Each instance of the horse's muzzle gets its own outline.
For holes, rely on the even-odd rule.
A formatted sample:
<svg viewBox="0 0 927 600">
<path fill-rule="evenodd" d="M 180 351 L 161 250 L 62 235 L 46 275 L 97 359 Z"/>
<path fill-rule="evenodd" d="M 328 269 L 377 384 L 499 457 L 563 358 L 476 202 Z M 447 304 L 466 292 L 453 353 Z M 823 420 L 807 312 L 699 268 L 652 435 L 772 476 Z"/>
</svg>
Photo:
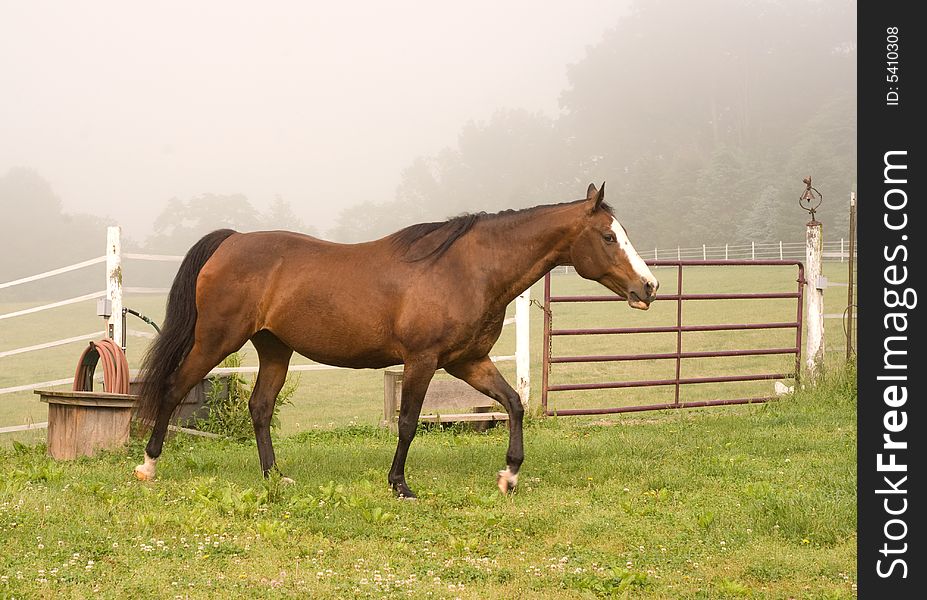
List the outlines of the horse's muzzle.
<svg viewBox="0 0 927 600">
<path fill-rule="evenodd" d="M 641 310 L 648 310 L 651 303 L 655 296 L 652 296 L 645 299 L 640 298 L 635 292 L 630 292 L 628 295 L 628 304 L 633 308 Z"/>
<path fill-rule="evenodd" d="M 655 281 L 642 281 L 641 289 L 638 291 L 629 291 L 628 296 L 628 304 L 633 308 L 644 310 L 648 310 L 650 305 L 656 297 L 656 292 L 659 287 L 659 282 Z"/>
</svg>

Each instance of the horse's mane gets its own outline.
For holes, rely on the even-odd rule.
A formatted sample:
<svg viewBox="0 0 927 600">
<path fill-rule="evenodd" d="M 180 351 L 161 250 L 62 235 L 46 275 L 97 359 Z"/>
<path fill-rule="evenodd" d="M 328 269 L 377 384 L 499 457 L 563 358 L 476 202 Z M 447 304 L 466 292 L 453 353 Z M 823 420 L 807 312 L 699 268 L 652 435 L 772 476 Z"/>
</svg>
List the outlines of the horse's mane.
<svg viewBox="0 0 927 600">
<path fill-rule="evenodd" d="M 531 213 L 539 209 L 548 207 L 552 205 L 540 205 L 523 209 L 509 209 L 494 213 L 479 212 L 462 214 L 444 221 L 415 224 L 402 229 L 389 236 L 393 246 L 406 262 L 414 262 L 439 258 L 445 254 L 455 242 L 466 234 L 480 221 L 488 221 Z M 612 207 L 603 201 L 599 208 L 614 216 Z M 562 204 L 570 204 L 586 201 L 584 199 Z"/>
<path fill-rule="evenodd" d="M 483 213 L 471 214 L 467 213 L 441 222 L 433 222 L 414 224 L 403 229 L 390 236 L 393 245 L 406 262 L 416 262 L 432 258 L 439 258 L 461 237 L 473 228 L 476 222 L 486 215 Z M 429 238 L 427 244 L 425 238 Z"/>
</svg>

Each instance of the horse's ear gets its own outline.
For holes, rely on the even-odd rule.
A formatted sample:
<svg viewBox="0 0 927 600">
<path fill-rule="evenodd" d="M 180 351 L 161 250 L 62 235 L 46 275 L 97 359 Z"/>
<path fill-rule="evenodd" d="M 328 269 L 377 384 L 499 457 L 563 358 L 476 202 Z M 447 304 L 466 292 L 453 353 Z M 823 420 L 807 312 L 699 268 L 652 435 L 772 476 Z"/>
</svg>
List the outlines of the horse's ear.
<svg viewBox="0 0 927 600">
<path fill-rule="evenodd" d="M 589 209 L 589 213 L 591 214 L 598 210 L 604 201 L 604 192 L 605 185 L 604 181 L 598 191 L 592 182 L 587 189 L 587 200 L 590 204 Z"/>
</svg>

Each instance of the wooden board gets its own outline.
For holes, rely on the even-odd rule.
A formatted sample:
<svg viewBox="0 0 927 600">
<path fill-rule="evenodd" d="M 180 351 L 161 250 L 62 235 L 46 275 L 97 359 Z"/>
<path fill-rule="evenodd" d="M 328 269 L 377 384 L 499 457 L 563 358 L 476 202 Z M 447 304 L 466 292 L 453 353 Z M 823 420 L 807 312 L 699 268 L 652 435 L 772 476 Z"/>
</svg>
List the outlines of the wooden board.
<svg viewBox="0 0 927 600">
<path fill-rule="evenodd" d="M 475 423 L 490 423 L 509 419 L 507 414 L 500 411 L 501 407 L 498 403 L 459 380 L 432 380 L 426 393 L 421 414 L 419 420 L 423 422 L 442 423 L 464 422 Z M 386 370 L 384 374 L 384 416 L 380 426 L 389 427 L 395 431 L 397 427 L 397 420 L 401 399 L 402 371 Z"/>
</svg>

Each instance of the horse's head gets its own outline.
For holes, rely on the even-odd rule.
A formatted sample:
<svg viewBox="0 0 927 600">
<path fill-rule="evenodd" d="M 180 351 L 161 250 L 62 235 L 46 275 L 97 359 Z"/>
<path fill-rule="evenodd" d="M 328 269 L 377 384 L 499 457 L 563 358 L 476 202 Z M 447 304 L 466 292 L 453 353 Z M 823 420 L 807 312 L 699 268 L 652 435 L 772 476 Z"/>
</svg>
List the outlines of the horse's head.
<svg viewBox="0 0 927 600">
<path fill-rule="evenodd" d="M 588 187 L 583 227 L 570 248 L 571 262 L 580 276 L 600 283 L 610 290 L 627 298 L 629 305 L 634 308 L 646 310 L 654 299 L 659 283 L 632 245 L 624 228 L 613 215 L 612 211 L 604 201 L 604 182 L 599 190 L 592 184 Z"/>
</svg>

